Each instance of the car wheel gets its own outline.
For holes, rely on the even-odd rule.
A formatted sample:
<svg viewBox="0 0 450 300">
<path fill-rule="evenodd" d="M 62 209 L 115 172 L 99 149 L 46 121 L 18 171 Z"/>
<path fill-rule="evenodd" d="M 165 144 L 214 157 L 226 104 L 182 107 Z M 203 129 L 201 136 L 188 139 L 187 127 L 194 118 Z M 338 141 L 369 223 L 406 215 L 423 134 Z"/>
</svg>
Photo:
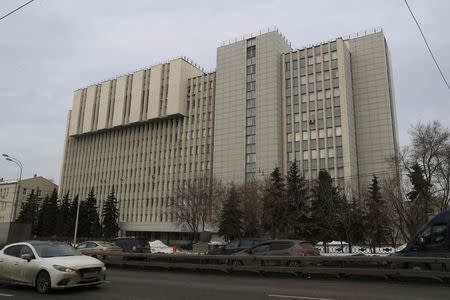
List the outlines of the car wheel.
<svg viewBox="0 0 450 300">
<path fill-rule="evenodd" d="M 300 267 L 300 262 L 298 261 L 288 261 L 287 266 L 290 267 Z"/>
<path fill-rule="evenodd" d="M 413 270 L 422 271 L 430 270 L 430 266 L 428 264 L 420 263 L 414 263 L 409 265 L 409 268 Z"/>
<path fill-rule="evenodd" d="M 232 266 L 242 266 L 243 264 L 243 262 L 239 260 L 233 260 L 231 263 Z"/>
<path fill-rule="evenodd" d="M 44 294 L 48 293 L 51 289 L 51 279 L 49 273 L 46 271 L 41 271 L 38 275 L 36 279 L 36 289 L 39 293 Z"/>
</svg>

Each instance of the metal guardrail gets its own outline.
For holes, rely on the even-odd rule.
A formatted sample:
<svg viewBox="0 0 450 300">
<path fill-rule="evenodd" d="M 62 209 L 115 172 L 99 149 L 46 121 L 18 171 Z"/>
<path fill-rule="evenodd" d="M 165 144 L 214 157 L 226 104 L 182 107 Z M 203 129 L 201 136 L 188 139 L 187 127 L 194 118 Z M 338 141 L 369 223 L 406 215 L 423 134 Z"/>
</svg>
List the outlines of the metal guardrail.
<svg viewBox="0 0 450 300">
<path fill-rule="evenodd" d="M 252 272 L 287 273 L 299 275 L 320 274 L 326 275 L 341 276 L 357 275 L 362 276 L 377 276 L 386 278 L 395 277 L 411 277 L 436 279 L 440 281 L 450 281 L 450 258 L 425 257 L 369 256 L 347 256 L 343 257 L 333 256 L 311 256 L 307 257 L 277 256 L 256 256 L 212 255 L 170 254 L 128 253 L 110 253 L 104 260 L 106 264 L 111 266 L 176 269 L 201 270 L 214 270 L 227 272 L 242 271 Z"/>
</svg>

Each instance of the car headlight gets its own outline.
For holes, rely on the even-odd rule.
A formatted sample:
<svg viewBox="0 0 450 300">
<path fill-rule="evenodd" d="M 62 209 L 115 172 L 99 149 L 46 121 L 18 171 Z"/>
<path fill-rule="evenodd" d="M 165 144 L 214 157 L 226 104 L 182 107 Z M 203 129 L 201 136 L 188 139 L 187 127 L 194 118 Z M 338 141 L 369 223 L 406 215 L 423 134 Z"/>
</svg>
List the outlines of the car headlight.
<svg viewBox="0 0 450 300">
<path fill-rule="evenodd" d="M 59 271 L 69 273 L 73 273 L 77 271 L 74 269 L 63 266 L 57 265 L 53 265 L 54 268 Z"/>
</svg>

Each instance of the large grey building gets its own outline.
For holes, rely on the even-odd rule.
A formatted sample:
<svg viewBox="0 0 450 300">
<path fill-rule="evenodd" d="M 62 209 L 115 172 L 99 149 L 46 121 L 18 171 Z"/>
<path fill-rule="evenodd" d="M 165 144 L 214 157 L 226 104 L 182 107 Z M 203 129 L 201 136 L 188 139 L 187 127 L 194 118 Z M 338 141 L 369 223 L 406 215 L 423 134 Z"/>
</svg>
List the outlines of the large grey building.
<svg viewBox="0 0 450 300">
<path fill-rule="evenodd" d="M 72 109 L 68 116 L 61 180 L 61 192 L 86 197 L 90 189 L 94 188 L 101 207 L 112 186 L 116 191 L 119 201 L 121 228 L 123 232 L 160 238 L 183 239 L 180 233 L 187 230 L 176 222 L 172 206 L 174 193 L 178 186 L 197 178 L 214 176 L 227 182 L 244 182 L 265 178 L 276 166 L 286 173 L 289 163 L 296 160 L 306 178 L 314 179 L 320 169 L 328 170 L 336 183 L 351 195 L 365 189 L 373 175 L 384 177 L 396 173 L 389 160 L 397 154 L 396 117 L 388 48 L 382 30 L 354 37 L 340 38 L 300 49 L 292 49 L 287 39 L 274 29 L 225 43 L 217 49 L 217 70 L 209 74 L 185 58 L 176 59 L 86 87 L 75 91 Z"/>
</svg>

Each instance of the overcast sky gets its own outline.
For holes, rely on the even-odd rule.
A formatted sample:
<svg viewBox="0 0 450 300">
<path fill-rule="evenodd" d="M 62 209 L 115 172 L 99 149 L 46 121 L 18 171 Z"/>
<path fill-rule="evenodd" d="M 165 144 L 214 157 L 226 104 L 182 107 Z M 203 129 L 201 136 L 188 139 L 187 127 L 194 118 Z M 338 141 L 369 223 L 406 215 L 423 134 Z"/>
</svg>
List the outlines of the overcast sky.
<svg viewBox="0 0 450 300">
<path fill-rule="evenodd" d="M 224 41 L 274 25 L 290 40 L 294 49 L 379 26 L 383 28 L 391 52 L 400 144 L 407 144 L 410 125 L 420 121 L 438 120 L 450 127 L 450 93 L 446 88 L 403 1 L 399 0 L 375 1 L 261 1 L 151 1 L 37 0 L 31 4 L 0 22 L 0 152 L 16 156 L 24 163 L 24 178 L 37 174 L 59 181 L 67 112 L 70 108 L 75 89 L 181 55 L 188 56 L 207 70 L 215 69 L 216 48 Z M 450 80 L 450 1 L 408 0 L 419 21 L 445 74 Z M 0 158 L 0 178 L 14 178 L 17 174 L 17 167 Z M 26 0 L 0 0 L 0 16 L 26 2 Z"/>
</svg>

